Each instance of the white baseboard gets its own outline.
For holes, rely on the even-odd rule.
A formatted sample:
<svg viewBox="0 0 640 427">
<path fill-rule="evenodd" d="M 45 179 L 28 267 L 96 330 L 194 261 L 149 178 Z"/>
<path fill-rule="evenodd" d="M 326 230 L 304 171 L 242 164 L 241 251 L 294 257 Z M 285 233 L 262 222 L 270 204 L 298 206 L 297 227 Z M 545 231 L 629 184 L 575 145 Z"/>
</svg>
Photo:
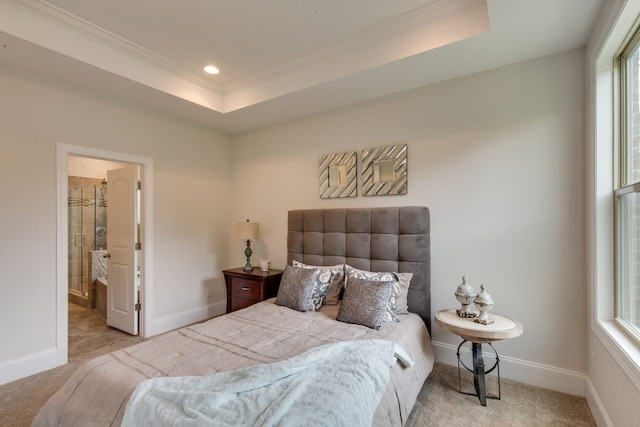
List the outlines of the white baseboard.
<svg viewBox="0 0 640 427">
<path fill-rule="evenodd" d="M 499 354 L 500 360 L 500 371 L 501 377 L 536 386 L 586 398 L 588 377 L 582 373 L 504 356 Z M 433 342 L 435 361 L 449 365 L 457 366 L 457 346 L 439 342 Z M 490 367 L 493 362 L 491 349 L 484 345 L 483 350 L 486 356 L 486 365 Z M 461 351 L 463 359 L 470 366 L 471 350 L 466 346 Z"/>
<path fill-rule="evenodd" d="M 205 306 L 157 319 L 154 322 L 151 330 L 147 337 L 159 334 L 176 329 L 214 317 L 226 313 L 226 300 L 222 300 Z"/>
<path fill-rule="evenodd" d="M 586 399 L 597 426 L 603 427 L 604 426 L 609 427 L 613 427 L 613 424 L 608 416 L 603 404 L 598 395 L 590 379 L 587 377 L 587 382 Z"/>
<path fill-rule="evenodd" d="M 56 348 L 52 348 L 18 359 L 10 360 L 0 364 L 0 385 L 20 379 L 58 366 L 58 356 Z"/>
</svg>

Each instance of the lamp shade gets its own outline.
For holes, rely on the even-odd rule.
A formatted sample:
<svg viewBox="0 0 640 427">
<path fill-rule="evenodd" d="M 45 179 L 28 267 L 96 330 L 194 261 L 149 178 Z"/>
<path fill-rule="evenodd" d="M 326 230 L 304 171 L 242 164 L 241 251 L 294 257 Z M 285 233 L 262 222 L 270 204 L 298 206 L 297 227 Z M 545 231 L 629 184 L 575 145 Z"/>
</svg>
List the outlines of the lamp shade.
<svg viewBox="0 0 640 427">
<path fill-rule="evenodd" d="M 251 240 L 249 241 L 257 240 L 259 235 L 259 223 L 251 222 L 247 221 L 245 222 L 238 222 L 236 225 L 236 238 L 243 240 Z"/>
</svg>

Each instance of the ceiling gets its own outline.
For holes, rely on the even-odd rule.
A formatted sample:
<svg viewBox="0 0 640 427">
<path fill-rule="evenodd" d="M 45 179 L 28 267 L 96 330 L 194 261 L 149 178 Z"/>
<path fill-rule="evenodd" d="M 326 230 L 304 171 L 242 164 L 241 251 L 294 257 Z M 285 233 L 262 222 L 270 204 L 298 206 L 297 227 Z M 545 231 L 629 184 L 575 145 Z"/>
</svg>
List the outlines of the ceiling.
<svg viewBox="0 0 640 427">
<path fill-rule="evenodd" d="M 42 73 L 93 90 L 176 115 L 232 134 L 529 59 L 584 46 L 605 0 L 333 0 L 311 1 L 289 0 L 134 0 L 0 0 L 0 62 Z M 222 71 L 214 76 L 204 73 L 203 66 L 213 64 Z"/>
</svg>

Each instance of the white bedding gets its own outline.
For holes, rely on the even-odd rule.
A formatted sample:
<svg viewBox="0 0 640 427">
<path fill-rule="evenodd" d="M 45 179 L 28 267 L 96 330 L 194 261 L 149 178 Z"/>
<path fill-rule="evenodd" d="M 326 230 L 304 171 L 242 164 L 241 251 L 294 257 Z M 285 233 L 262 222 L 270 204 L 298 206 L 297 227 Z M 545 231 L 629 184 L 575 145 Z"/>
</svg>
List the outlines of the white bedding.
<svg viewBox="0 0 640 427">
<path fill-rule="evenodd" d="M 158 336 L 137 345 L 91 360 L 77 371 L 40 411 L 34 422 L 33 426 L 117 426 L 121 424 L 126 405 L 133 391 L 140 382 L 155 377 L 201 376 L 285 360 L 322 345 L 342 341 L 380 339 L 391 341 L 403 348 L 415 363 L 410 369 L 404 369 L 397 362 L 391 369 L 390 378 L 374 414 L 373 425 L 392 426 L 404 424 L 415 402 L 417 395 L 433 366 L 433 356 L 430 338 L 422 319 L 416 315 L 400 315 L 400 323 L 385 323 L 379 332 L 362 326 L 335 321 L 338 306 L 325 306 L 318 312 L 302 313 L 274 304 L 272 299 L 232 313 Z"/>
<path fill-rule="evenodd" d="M 338 342 L 317 347 L 286 360 L 274 363 L 257 365 L 207 376 L 163 377 L 149 379 L 139 383 L 126 406 L 122 427 L 183 426 L 335 426 L 366 427 L 371 425 L 374 413 L 390 377 L 390 369 L 397 358 L 407 369 L 414 363 L 396 343 L 384 340 L 359 340 Z"/>
</svg>

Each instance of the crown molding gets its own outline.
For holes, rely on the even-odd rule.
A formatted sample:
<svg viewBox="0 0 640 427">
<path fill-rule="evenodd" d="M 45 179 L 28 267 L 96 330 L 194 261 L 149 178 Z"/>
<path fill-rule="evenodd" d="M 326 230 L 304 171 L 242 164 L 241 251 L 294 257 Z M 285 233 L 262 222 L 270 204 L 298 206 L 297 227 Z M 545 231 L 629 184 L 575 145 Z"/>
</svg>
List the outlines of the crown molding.
<svg viewBox="0 0 640 427">
<path fill-rule="evenodd" d="M 6 0 L 0 3 L 0 29 L 11 35 L 114 74 L 178 97 L 216 111 L 223 112 L 224 103 L 222 86 L 218 83 L 201 76 L 182 66 L 104 29 L 67 12 L 45 1 L 13 0 Z"/>
<path fill-rule="evenodd" d="M 165 71 L 176 75 L 180 78 L 186 79 L 207 89 L 221 92 L 223 88 L 219 83 L 211 80 L 180 65 L 122 37 L 55 6 L 43 0 L 32 1 L 24 0 L 7 0 L 11 3 L 34 15 L 55 25 L 65 28 L 79 36 L 103 45 L 109 48 L 120 52 L 140 62 L 146 62 Z"/>
<path fill-rule="evenodd" d="M 347 38 L 343 38 L 327 45 L 306 51 L 288 59 L 275 64 L 253 74 L 232 80 L 225 85 L 225 93 L 240 91 L 256 84 L 263 80 L 268 80 L 275 75 L 280 75 L 299 70 L 313 68 L 333 57 L 361 51 L 375 51 L 379 45 L 391 39 L 396 39 L 398 47 L 417 31 L 428 29 L 439 21 L 461 15 L 471 10 L 481 8 L 486 13 L 486 20 L 483 24 L 489 29 L 487 0 L 437 0 L 428 4 L 353 34 Z M 407 54 L 425 52 L 417 46 L 411 50 L 401 49 Z"/>
<path fill-rule="evenodd" d="M 223 85 L 92 23 L 87 21 L 43 0 L 6 0 L 0 3 L 0 26 L 6 33 L 119 76 L 217 112 L 226 113 L 352 75 L 473 36 L 489 30 L 487 0 L 435 0 L 423 6 L 320 47 L 312 49 Z"/>
<path fill-rule="evenodd" d="M 225 87 L 225 110 L 229 112 L 284 95 L 355 74 L 415 55 L 419 54 L 490 31 L 488 10 L 486 0 L 439 0 L 407 13 L 319 48 L 310 50 L 239 80 L 228 83 Z"/>
</svg>

